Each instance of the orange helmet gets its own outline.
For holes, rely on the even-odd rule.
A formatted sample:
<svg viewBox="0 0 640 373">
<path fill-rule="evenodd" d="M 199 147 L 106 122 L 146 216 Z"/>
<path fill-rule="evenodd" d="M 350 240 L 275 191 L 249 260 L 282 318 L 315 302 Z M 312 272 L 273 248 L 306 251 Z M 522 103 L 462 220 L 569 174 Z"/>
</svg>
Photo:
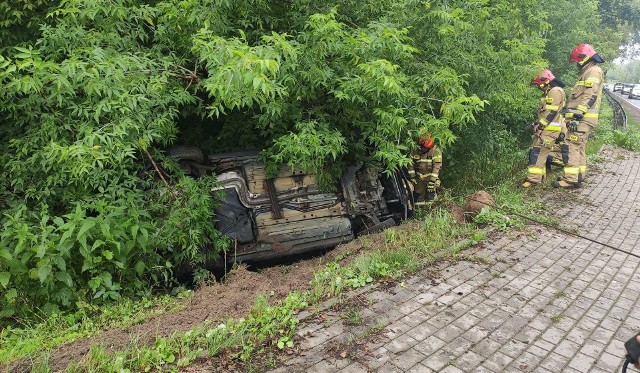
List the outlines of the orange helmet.
<svg viewBox="0 0 640 373">
<path fill-rule="evenodd" d="M 418 141 L 419 145 L 424 148 L 429 149 L 433 148 L 434 144 L 434 140 L 432 138 L 430 133 L 427 133 L 422 135 Z"/>
<path fill-rule="evenodd" d="M 575 62 L 582 66 L 586 62 L 591 58 L 597 55 L 597 53 L 593 47 L 589 44 L 580 44 L 572 50 L 570 57 L 570 62 Z"/>
<path fill-rule="evenodd" d="M 531 84 L 534 84 L 542 88 L 550 83 L 552 80 L 557 79 L 549 69 L 545 69 L 531 81 Z"/>
</svg>

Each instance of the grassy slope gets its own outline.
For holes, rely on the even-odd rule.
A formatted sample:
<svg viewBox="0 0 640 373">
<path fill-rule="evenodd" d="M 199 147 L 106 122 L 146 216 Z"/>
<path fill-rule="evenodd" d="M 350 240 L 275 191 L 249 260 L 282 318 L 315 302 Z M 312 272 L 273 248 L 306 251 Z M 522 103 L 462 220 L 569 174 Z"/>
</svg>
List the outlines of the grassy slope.
<svg viewBox="0 0 640 373">
<path fill-rule="evenodd" d="M 91 350 L 89 359 L 70 368 L 70 371 L 113 371 L 121 368 L 136 371 L 148 369 L 162 369 L 188 365 L 203 352 L 212 357 L 226 349 L 235 350 L 239 359 L 248 360 L 263 347 L 273 345 L 284 349 L 291 345 L 297 322 L 294 315 L 302 309 L 308 309 L 328 298 L 382 279 L 399 278 L 426 266 L 437 256 L 447 256 L 458 259 L 464 257 L 462 250 L 484 238 L 483 232 L 471 225 L 457 225 L 447 210 L 437 208 L 420 214 L 409 226 L 390 229 L 383 233 L 382 244 L 375 249 L 366 250 L 347 258 L 341 256 L 314 275 L 313 290 L 302 293 L 293 293 L 277 305 L 270 305 L 263 299 L 258 299 L 251 313 L 244 320 L 232 320 L 222 325 L 202 325 L 185 334 L 161 339 L 153 346 L 123 350 L 114 358 L 98 347 Z M 95 334 L 111 328 L 121 328 L 141 322 L 158 313 L 174 311 L 182 306 L 184 297 L 189 297 L 189 292 L 183 292 L 178 296 L 126 301 L 99 311 L 88 305 L 75 314 L 54 316 L 33 324 L 3 329 L 0 333 L 0 363 L 28 356 L 33 360 L 33 371 L 48 371 L 48 355 L 46 351 L 71 340 Z M 523 150 L 501 164 L 503 174 L 514 175 L 502 180 L 490 189 L 498 205 L 512 211 L 534 213 L 540 217 L 545 215 L 544 207 L 537 198 L 544 189 L 538 188 L 527 191 L 516 190 L 513 186 L 523 177 L 525 170 L 521 170 Z M 597 152 L 603 144 L 608 143 L 635 150 L 640 149 L 640 131 L 632 117 L 626 132 L 613 131 L 611 127 L 611 109 L 604 107 L 601 122 L 588 146 L 589 161 L 597 160 Z M 519 219 L 508 218 L 499 211 L 484 211 L 476 220 L 501 229 L 523 225 Z M 463 198 L 455 196 L 456 190 L 450 190 L 443 200 L 459 201 Z M 359 244 L 364 247 L 368 244 L 364 236 Z"/>
</svg>

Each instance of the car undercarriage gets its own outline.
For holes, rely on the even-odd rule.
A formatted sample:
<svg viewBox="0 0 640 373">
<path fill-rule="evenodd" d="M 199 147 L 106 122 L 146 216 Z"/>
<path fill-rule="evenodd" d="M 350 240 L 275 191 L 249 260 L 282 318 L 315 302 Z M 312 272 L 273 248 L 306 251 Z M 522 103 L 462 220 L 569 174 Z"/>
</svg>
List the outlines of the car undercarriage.
<svg viewBox="0 0 640 373">
<path fill-rule="evenodd" d="M 177 147 L 169 150 L 168 154 L 177 159 L 186 173 L 195 177 L 214 175 L 220 185 L 211 192 L 223 196 L 213 213 L 217 229 L 237 242 L 235 250 L 227 256 L 227 261 L 255 262 L 284 257 L 327 248 L 352 240 L 357 236 L 381 230 L 398 224 L 400 220 L 410 217 L 414 208 L 414 202 L 411 184 L 401 171 L 387 175 L 380 166 L 373 164 L 362 164 L 350 166 L 340 179 L 334 193 L 319 190 L 316 175 L 282 165 L 277 176 L 273 178 L 267 178 L 264 164 L 258 160 L 258 151 L 253 151 L 215 154 L 206 156 L 197 148 Z"/>
</svg>

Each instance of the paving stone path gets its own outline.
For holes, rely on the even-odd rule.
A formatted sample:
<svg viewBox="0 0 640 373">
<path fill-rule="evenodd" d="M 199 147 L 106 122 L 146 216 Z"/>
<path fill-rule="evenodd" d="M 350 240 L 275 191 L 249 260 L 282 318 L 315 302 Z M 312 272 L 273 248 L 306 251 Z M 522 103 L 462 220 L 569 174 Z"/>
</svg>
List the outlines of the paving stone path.
<svg viewBox="0 0 640 373">
<path fill-rule="evenodd" d="M 640 259 L 614 251 L 595 243 L 540 226 L 531 226 L 532 234 L 495 234 L 492 241 L 476 251 L 477 256 L 489 258 L 488 263 L 461 262 L 434 270 L 430 268 L 389 289 L 375 288 L 350 300 L 361 312 L 349 312 L 348 304 L 341 312 L 302 322 L 300 352 L 272 372 L 339 372 L 343 373 L 378 372 L 620 372 L 624 354 L 624 342 L 640 330 Z M 563 225 L 575 227 L 580 234 L 640 255 L 640 197 L 640 154 L 607 148 L 599 154 L 604 161 L 584 189 L 572 191 L 550 191 L 547 203 L 554 204 Z"/>
</svg>

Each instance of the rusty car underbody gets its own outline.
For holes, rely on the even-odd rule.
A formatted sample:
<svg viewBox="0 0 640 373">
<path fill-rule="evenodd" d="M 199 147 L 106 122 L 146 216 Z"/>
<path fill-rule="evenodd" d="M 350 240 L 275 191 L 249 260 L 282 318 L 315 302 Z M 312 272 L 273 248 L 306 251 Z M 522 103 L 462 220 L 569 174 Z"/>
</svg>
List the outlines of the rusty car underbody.
<svg viewBox="0 0 640 373">
<path fill-rule="evenodd" d="M 413 210 L 413 198 L 408 180 L 400 173 L 389 175 L 382 173 L 382 168 L 373 164 L 352 166 L 342 175 L 335 193 L 329 193 L 319 190 L 316 175 L 283 166 L 276 177 L 267 179 L 264 164 L 258 160 L 258 151 L 215 154 L 206 156 L 196 148 L 179 147 L 170 150 L 169 154 L 179 160 L 185 172 L 195 177 L 214 174 L 220 186 L 211 192 L 224 192 L 222 199 L 214 212 L 216 228 L 236 241 L 237 245 L 229 261 L 260 261 L 329 248 L 351 240 L 360 235 L 377 231 L 396 225 L 400 220 L 408 218 Z"/>
</svg>

